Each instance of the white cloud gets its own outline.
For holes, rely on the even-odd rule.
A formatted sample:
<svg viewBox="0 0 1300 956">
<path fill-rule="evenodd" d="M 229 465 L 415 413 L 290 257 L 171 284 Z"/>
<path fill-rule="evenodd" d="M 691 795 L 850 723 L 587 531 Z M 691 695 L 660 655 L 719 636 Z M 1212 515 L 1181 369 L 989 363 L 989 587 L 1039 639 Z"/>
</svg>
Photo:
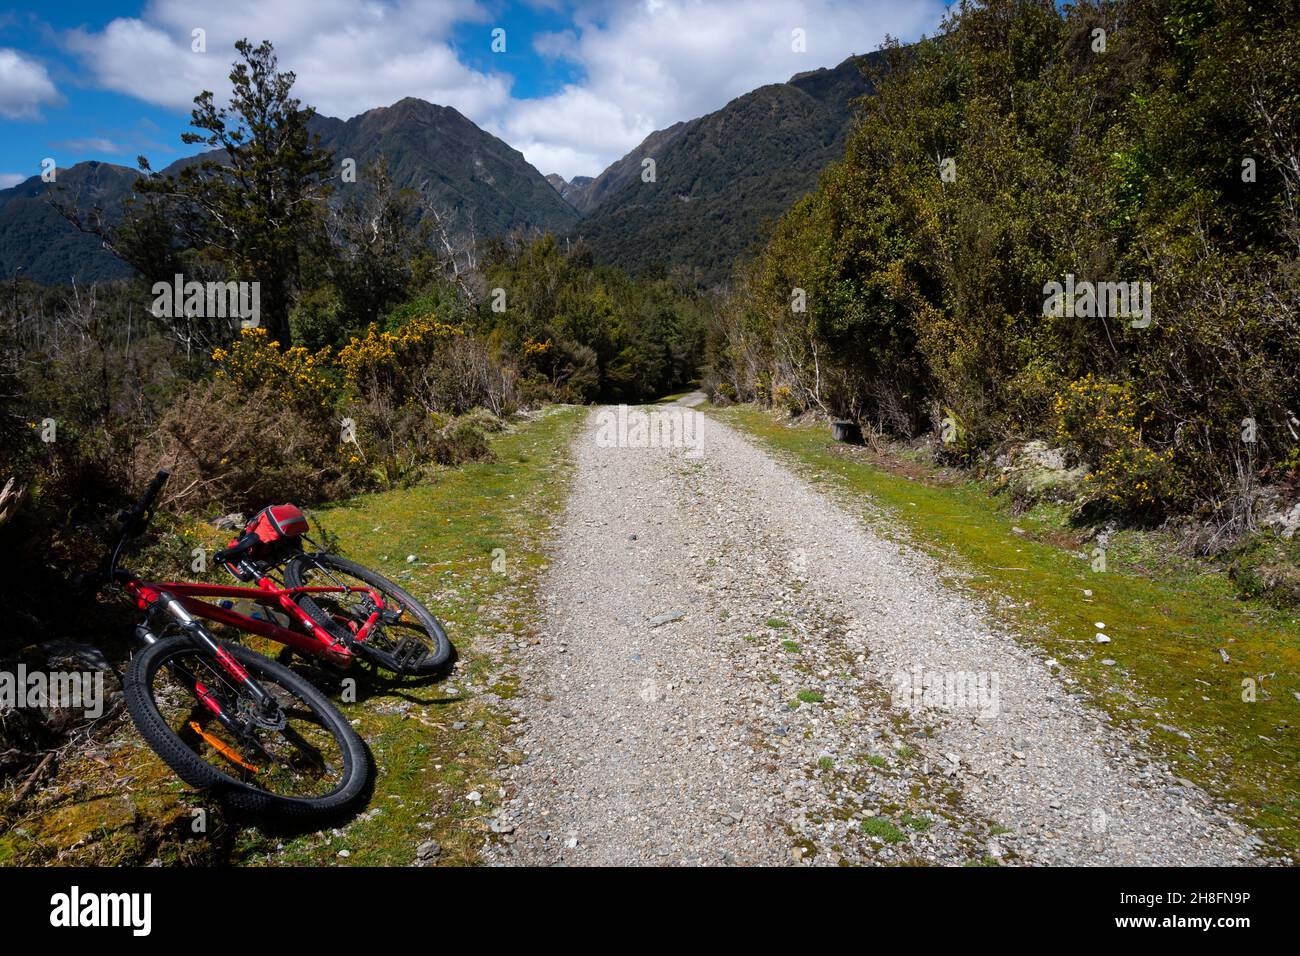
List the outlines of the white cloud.
<svg viewBox="0 0 1300 956">
<path fill-rule="evenodd" d="M 17 185 L 30 177 L 20 173 L 0 173 L 0 189 L 7 189 Z"/>
<path fill-rule="evenodd" d="M 796 73 L 837 64 L 850 55 L 871 52 L 888 34 L 909 40 L 936 29 L 947 7 L 941 0 L 885 0 L 876 3 L 805 0 L 783 4 L 764 0 L 648 0 L 638 4 L 613 2 L 580 8 L 575 17 L 575 30 L 539 37 L 536 47 L 543 55 L 568 59 L 584 70 L 585 80 L 546 98 L 515 102 L 500 124 L 500 134 L 530 157 L 570 157 L 564 174 L 595 174 L 636 145 L 652 131 L 719 109 L 732 99 L 765 84 L 784 81 Z M 805 52 L 793 50 L 793 30 L 804 30 Z"/>
<path fill-rule="evenodd" d="M 200 89 L 220 90 L 224 74 L 229 71 L 229 58 L 190 52 L 188 35 L 173 35 L 140 20 L 120 18 L 112 21 L 98 34 L 78 29 L 69 32 L 66 39 L 68 48 L 91 67 L 96 81 L 100 86 L 152 103 L 174 107 L 188 106 Z"/>
<path fill-rule="evenodd" d="M 12 120 L 39 120 L 41 107 L 61 103 L 62 99 L 43 65 L 12 49 L 0 48 L 0 117 Z"/>
<path fill-rule="evenodd" d="M 99 32 L 71 31 L 66 43 L 102 86 L 169 107 L 187 107 L 198 89 L 224 90 L 234 40 L 272 38 L 283 68 L 297 72 L 296 94 L 326 115 L 347 117 L 410 95 L 453 107 L 520 150 L 542 172 L 595 175 L 655 130 L 713 111 L 753 88 L 875 49 L 888 33 L 908 40 L 936 28 L 947 6 L 940 0 L 793 0 L 785 3 L 761 0 L 580 0 L 568 29 L 534 38 L 532 55 L 572 62 L 584 78 L 546 98 L 513 98 L 508 74 L 474 70 L 459 59 L 449 39 L 454 25 L 467 22 L 510 27 L 510 15 L 472 0 L 292 0 L 271 4 L 256 0 L 232 0 L 216 9 L 204 0 L 152 0 L 138 18 L 114 20 Z M 207 54 L 191 53 L 191 31 L 206 29 Z M 792 50 L 792 30 L 805 31 L 806 53 Z M 551 6 L 551 0 L 533 0 L 532 6 Z"/>
<path fill-rule="evenodd" d="M 121 145 L 108 138 L 93 136 L 60 141 L 53 144 L 57 148 L 78 154 L 89 153 L 98 153 L 119 154 L 125 152 L 125 148 Z"/>
<path fill-rule="evenodd" d="M 542 99 L 513 101 L 503 118 L 490 122 L 491 130 L 524 154 L 532 164 L 545 172 L 560 170 L 568 179 L 572 175 L 585 173 L 596 163 L 596 172 L 623 155 L 656 128 L 646 117 L 582 87 L 573 86 L 554 96 Z"/>
<path fill-rule="evenodd" d="M 152 103 L 173 107 L 188 107 L 199 90 L 225 91 L 236 39 L 273 40 L 281 68 L 297 72 L 296 96 L 326 115 L 346 117 L 411 96 L 456 107 L 467 114 L 482 117 L 509 100 L 509 77 L 479 73 L 460 63 L 448 41 L 449 30 L 457 22 L 486 20 L 486 15 L 473 0 L 399 0 L 395 3 L 358 0 L 287 0 L 273 4 L 258 0 L 232 0 L 219 6 L 197 0 L 153 0 L 138 18 L 118 18 L 96 33 L 75 29 L 64 36 L 68 48 L 86 65 L 99 85 Z M 206 52 L 193 52 L 193 30 L 203 29 Z"/>
</svg>

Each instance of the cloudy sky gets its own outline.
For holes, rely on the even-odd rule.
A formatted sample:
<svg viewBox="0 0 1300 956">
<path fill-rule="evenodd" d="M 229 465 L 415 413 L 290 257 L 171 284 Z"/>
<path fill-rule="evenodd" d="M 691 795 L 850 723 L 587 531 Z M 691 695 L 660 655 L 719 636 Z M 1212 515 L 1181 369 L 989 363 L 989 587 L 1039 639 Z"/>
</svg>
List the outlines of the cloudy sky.
<svg viewBox="0 0 1300 956">
<path fill-rule="evenodd" d="M 220 0 L 153 0 L 143 3 L 120 0 L 38 0 L 0 13 L 0 188 L 38 173 L 43 157 L 53 157 L 60 167 L 91 158 L 131 165 L 142 152 L 158 167 L 191 150 L 178 141 L 197 91 L 225 91 L 235 39 L 273 40 L 283 68 L 296 71 L 298 96 L 323 114 L 346 118 L 410 95 L 451 106 L 521 151 L 543 174 L 594 175 L 657 129 L 709 112 L 757 86 L 876 49 L 887 34 L 907 41 L 937 30 L 947 0 L 575 0 Z"/>
</svg>

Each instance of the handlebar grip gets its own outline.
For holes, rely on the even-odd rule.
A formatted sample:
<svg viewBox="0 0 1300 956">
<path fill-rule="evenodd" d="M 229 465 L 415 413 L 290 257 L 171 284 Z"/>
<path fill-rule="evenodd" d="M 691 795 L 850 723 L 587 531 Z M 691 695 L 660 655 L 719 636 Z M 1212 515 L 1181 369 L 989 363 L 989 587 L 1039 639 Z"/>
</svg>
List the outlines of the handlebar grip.
<svg viewBox="0 0 1300 956">
<path fill-rule="evenodd" d="M 151 506 L 170 476 L 170 471 L 167 469 L 160 469 L 151 482 L 140 502 L 140 512 L 146 511 Z"/>
<path fill-rule="evenodd" d="M 119 516 L 119 520 L 125 534 L 129 537 L 133 537 L 143 532 L 146 516 L 164 485 L 170 476 L 170 470 L 163 469 L 158 471 L 141 498 L 131 509 L 121 512 Z"/>
</svg>

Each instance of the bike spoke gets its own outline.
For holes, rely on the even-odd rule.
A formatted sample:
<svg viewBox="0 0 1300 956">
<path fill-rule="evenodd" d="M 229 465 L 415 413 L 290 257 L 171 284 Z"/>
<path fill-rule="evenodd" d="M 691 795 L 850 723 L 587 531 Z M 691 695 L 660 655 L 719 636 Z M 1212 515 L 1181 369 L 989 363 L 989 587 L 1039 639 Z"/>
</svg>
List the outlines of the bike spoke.
<svg viewBox="0 0 1300 956">
<path fill-rule="evenodd" d="M 255 705 L 245 689 L 235 685 L 197 649 L 186 649 L 172 665 L 159 671 L 152 690 L 157 708 L 182 743 L 210 765 L 236 780 L 281 796 L 311 797 L 326 794 L 335 786 L 345 765 L 334 736 L 292 692 L 273 683 L 260 682 L 280 706 L 283 726 L 263 726 L 253 719 Z M 241 729 L 236 734 L 196 696 L 195 681 L 201 682 L 228 720 Z"/>
</svg>

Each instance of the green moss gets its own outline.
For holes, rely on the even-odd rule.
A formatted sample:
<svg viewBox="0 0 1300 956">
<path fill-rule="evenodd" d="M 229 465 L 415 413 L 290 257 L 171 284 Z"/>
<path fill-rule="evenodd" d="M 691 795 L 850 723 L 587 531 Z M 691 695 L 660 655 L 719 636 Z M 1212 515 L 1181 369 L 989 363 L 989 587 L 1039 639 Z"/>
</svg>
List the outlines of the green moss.
<svg viewBox="0 0 1300 956">
<path fill-rule="evenodd" d="M 894 843 L 903 842 L 907 836 L 889 819 L 881 817 L 872 817 L 862 821 L 861 828 L 864 833 L 878 838 L 887 843 Z"/>
<path fill-rule="evenodd" d="M 1231 556 L 1228 573 L 1242 597 L 1260 598 L 1279 607 L 1288 608 L 1300 607 L 1300 534 L 1288 540 L 1272 533 L 1255 535 Z"/>
</svg>

